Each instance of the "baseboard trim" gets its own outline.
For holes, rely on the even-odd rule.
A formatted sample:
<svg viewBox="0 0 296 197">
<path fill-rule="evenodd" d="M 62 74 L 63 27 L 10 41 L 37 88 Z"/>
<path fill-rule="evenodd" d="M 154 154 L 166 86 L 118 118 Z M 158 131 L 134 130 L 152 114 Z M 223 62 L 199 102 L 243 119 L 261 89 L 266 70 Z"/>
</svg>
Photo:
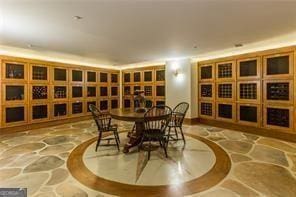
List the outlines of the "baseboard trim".
<svg viewBox="0 0 296 197">
<path fill-rule="evenodd" d="M 185 118 L 184 120 L 184 124 L 189 125 L 195 125 L 199 123 L 199 118 Z"/>
<path fill-rule="evenodd" d="M 242 125 L 231 123 L 221 121 L 199 118 L 199 123 L 209 125 L 218 127 L 228 129 L 239 131 L 263 136 L 292 142 L 296 142 L 296 133 L 292 133 L 280 131 L 272 129 L 267 129 L 254 127 L 250 126 Z"/>
<path fill-rule="evenodd" d="M 59 120 L 56 120 L 47 122 L 43 122 L 35 123 L 19 126 L 4 128 L 0 128 L 0 135 L 12 133 L 16 132 L 20 132 L 35 129 L 39 129 L 41 128 L 53 126 L 57 126 L 63 124 L 71 123 L 79 121 L 91 119 L 92 116 L 91 115 L 87 115 L 87 116 L 80 117 L 76 117 Z"/>
</svg>

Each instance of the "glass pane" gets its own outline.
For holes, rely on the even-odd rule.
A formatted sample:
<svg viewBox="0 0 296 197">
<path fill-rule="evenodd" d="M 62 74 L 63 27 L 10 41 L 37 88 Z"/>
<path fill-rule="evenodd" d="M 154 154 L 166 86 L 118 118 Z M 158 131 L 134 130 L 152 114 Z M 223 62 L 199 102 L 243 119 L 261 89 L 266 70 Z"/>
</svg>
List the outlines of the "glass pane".
<svg viewBox="0 0 296 197">
<path fill-rule="evenodd" d="M 212 85 L 210 84 L 205 84 L 201 85 L 201 97 L 212 97 Z"/>
<path fill-rule="evenodd" d="M 247 83 L 245 84 L 241 83 L 240 86 L 240 99 L 257 99 L 257 84 L 255 83 Z"/>
<path fill-rule="evenodd" d="M 25 119 L 25 111 L 24 107 L 8 107 L 10 108 L 6 108 L 6 123 L 10 123 L 15 122 L 24 121 Z"/>
<path fill-rule="evenodd" d="M 201 67 L 201 79 L 211 79 L 212 77 L 212 66 L 205 66 Z"/>
<path fill-rule="evenodd" d="M 218 115 L 219 117 L 231 119 L 232 117 L 232 105 L 226 104 L 218 104 Z"/>
<path fill-rule="evenodd" d="M 152 71 L 145 71 L 144 74 L 144 80 L 145 82 L 152 81 Z"/>
<path fill-rule="evenodd" d="M 105 111 L 103 110 L 108 110 L 108 100 L 102 100 L 104 101 L 100 101 L 100 110 Z"/>
<path fill-rule="evenodd" d="M 108 88 L 106 87 L 100 87 L 100 96 L 108 96 Z"/>
<path fill-rule="evenodd" d="M 118 94 L 118 88 L 116 87 L 111 87 L 111 96 L 117 96 Z"/>
<path fill-rule="evenodd" d="M 79 82 L 83 81 L 83 72 L 78 70 L 72 70 L 72 81 L 76 81 Z"/>
<path fill-rule="evenodd" d="M 108 82 L 108 73 L 100 73 L 100 82 Z"/>
<path fill-rule="evenodd" d="M 83 88 L 81 87 L 72 87 L 72 97 L 74 98 L 83 97 Z"/>
<path fill-rule="evenodd" d="M 56 117 L 61 116 L 63 116 L 67 115 L 67 104 L 54 104 L 54 116 Z"/>
<path fill-rule="evenodd" d="M 257 107 L 253 106 L 240 106 L 240 120 L 242 121 L 255 122 L 256 124 L 257 120 Z"/>
<path fill-rule="evenodd" d="M 130 73 L 124 73 L 124 82 L 130 82 Z"/>
<path fill-rule="evenodd" d="M 32 72 L 32 79 L 35 80 L 47 80 L 47 67 L 33 66 L 32 69 L 33 67 Z"/>
<path fill-rule="evenodd" d="M 66 81 L 67 79 L 67 73 L 66 69 L 62 69 L 56 68 L 54 70 L 54 80 L 57 81 Z"/>
<path fill-rule="evenodd" d="M 124 108 L 130 108 L 131 107 L 131 103 L 130 99 L 124 99 Z"/>
<path fill-rule="evenodd" d="M 32 89 L 32 98 L 35 99 L 46 99 L 48 98 L 47 91 L 48 93 L 47 89 L 47 86 L 33 86 Z"/>
<path fill-rule="evenodd" d="M 67 87 L 65 86 L 55 86 L 54 89 L 54 98 L 57 99 L 63 98 L 67 98 Z"/>
<path fill-rule="evenodd" d="M 267 99 L 270 100 L 289 100 L 289 83 L 285 82 L 286 83 L 267 83 Z"/>
<path fill-rule="evenodd" d="M 164 106 L 165 105 L 165 101 L 156 101 L 156 106 Z"/>
<path fill-rule="evenodd" d="M 131 94 L 131 90 L 130 86 L 125 86 L 124 89 L 124 95 L 130 95 Z"/>
<path fill-rule="evenodd" d="M 83 112 L 83 103 L 82 102 L 78 102 L 76 103 L 72 103 L 72 114 L 78 114 Z"/>
<path fill-rule="evenodd" d="M 140 82 L 141 80 L 141 73 L 139 72 L 135 72 L 134 75 L 134 82 Z"/>
<path fill-rule="evenodd" d="M 6 78 L 17 79 L 24 79 L 24 66 L 23 64 L 7 63 L 6 64 Z"/>
<path fill-rule="evenodd" d="M 152 96 L 152 86 L 144 86 L 144 92 L 145 96 Z"/>
<path fill-rule="evenodd" d="M 134 92 L 135 95 L 135 91 L 136 92 L 141 90 L 141 86 L 134 86 L 134 90 L 133 88 Z"/>
<path fill-rule="evenodd" d="M 218 87 L 218 97 L 221 98 L 232 98 L 232 84 L 219 84 Z"/>
<path fill-rule="evenodd" d="M 111 100 L 111 108 L 113 109 L 118 108 L 118 100 Z"/>
<path fill-rule="evenodd" d="M 232 65 L 231 63 L 228 63 L 224 64 L 219 64 L 218 67 L 218 78 L 231 78 L 232 76 Z"/>
<path fill-rule="evenodd" d="M 240 62 L 239 67 L 240 65 L 240 73 L 239 73 L 241 77 L 256 76 L 257 76 L 257 60 L 251 60 L 249 61 L 244 61 Z"/>
<path fill-rule="evenodd" d="M 15 86 L 7 85 L 6 88 L 6 101 L 19 100 L 24 100 L 24 86 Z"/>
<path fill-rule="evenodd" d="M 118 74 L 111 74 L 111 83 L 118 83 Z"/>
<path fill-rule="evenodd" d="M 88 71 L 87 74 L 87 82 L 96 82 L 96 72 L 92 72 Z"/>
<path fill-rule="evenodd" d="M 157 70 L 156 73 L 156 81 L 165 81 L 165 70 Z"/>
<path fill-rule="evenodd" d="M 96 87 L 87 87 L 87 97 L 96 97 Z"/>
<path fill-rule="evenodd" d="M 156 96 L 165 96 L 165 86 L 156 86 Z"/>
<path fill-rule="evenodd" d="M 40 119 L 47 118 L 48 116 L 48 109 L 47 105 L 39 105 L 37 106 L 33 106 L 32 109 L 32 117 L 35 121 L 35 119 Z"/>
<path fill-rule="evenodd" d="M 290 126 L 289 117 L 289 110 L 287 109 L 271 108 L 267 108 L 267 124 L 269 125 L 273 125 L 277 126 L 286 127 L 288 128 Z"/>
<path fill-rule="evenodd" d="M 280 56 L 282 57 L 277 57 L 267 58 L 267 75 L 285 74 L 289 74 L 289 56 Z"/>
<path fill-rule="evenodd" d="M 201 114 L 203 115 L 212 116 L 212 103 L 201 103 Z"/>
</svg>

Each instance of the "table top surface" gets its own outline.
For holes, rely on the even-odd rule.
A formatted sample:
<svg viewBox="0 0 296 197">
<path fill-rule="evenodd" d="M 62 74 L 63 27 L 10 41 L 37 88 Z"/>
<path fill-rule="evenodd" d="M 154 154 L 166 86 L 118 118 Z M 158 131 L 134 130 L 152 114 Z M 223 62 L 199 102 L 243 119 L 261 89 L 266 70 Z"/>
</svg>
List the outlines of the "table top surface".
<svg viewBox="0 0 296 197">
<path fill-rule="evenodd" d="M 133 111 L 135 110 L 133 109 L 113 109 L 109 111 L 112 118 L 120 120 L 129 121 L 142 121 L 144 120 L 144 116 L 145 112 L 141 112 L 141 113 Z"/>
</svg>

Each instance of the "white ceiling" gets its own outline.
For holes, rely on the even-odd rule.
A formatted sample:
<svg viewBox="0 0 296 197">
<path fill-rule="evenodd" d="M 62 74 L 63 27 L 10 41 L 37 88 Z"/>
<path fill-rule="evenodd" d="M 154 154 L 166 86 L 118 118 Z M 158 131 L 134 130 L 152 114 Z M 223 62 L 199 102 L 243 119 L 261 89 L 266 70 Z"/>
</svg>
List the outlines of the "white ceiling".
<svg viewBox="0 0 296 197">
<path fill-rule="evenodd" d="M 93 59 L 102 64 L 121 65 L 169 58 L 194 56 L 208 52 L 230 48 L 236 43 L 248 44 L 296 31 L 296 1 L 240 1 L 220 0 L 214 1 L 170 0 L 61 0 L 0 0 L 0 44 L 15 47 L 26 48 L 28 44 L 32 44 L 34 50 L 46 52 L 53 51 Z M 82 16 L 83 20 L 73 20 L 74 15 Z"/>
</svg>

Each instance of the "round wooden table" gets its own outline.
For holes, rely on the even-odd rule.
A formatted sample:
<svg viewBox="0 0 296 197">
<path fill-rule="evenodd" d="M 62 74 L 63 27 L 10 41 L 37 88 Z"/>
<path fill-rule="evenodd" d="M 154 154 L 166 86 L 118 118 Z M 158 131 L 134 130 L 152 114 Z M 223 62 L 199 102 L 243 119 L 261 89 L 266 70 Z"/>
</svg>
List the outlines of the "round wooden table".
<svg viewBox="0 0 296 197">
<path fill-rule="evenodd" d="M 131 122 L 135 122 L 135 132 L 128 135 L 129 139 L 128 143 L 126 144 L 125 145 L 123 151 L 124 153 L 128 153 L 130 148 L 131 148 L 138 145 L 140 143 L 144 127 L 144 116 L 145 112 L 141 112 L 141 113 L 133 111 L 135 110 L 133 109 L 114 109 L 110 111 L 110 113 L 111 117 L 118 120 Z"/>
</svg>

